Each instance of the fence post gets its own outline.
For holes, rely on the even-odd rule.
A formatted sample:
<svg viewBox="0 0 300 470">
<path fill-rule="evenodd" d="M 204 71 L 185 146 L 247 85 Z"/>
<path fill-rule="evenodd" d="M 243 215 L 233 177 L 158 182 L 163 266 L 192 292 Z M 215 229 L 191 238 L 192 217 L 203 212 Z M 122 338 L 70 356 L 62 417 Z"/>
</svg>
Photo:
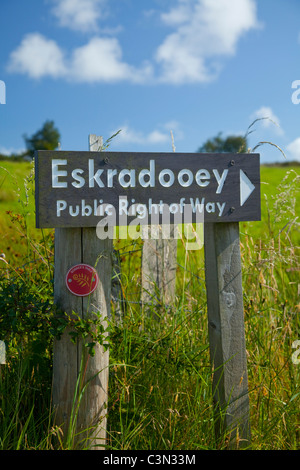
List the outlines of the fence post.
<svg viewBox="0 0 300 470">
<path fill-rule="evenodd" d="M 76 411 L 74 399 L 78 400 L 80 391 L 86 386 L 83 396 L 80 400 L 77 418 L 73 431 L 78 434 L 75 440 L 76 444 L 80 449 L 80 441 L 91 448 L 102 450 L 106 440 L 106 410 L 108 398 L 108 383 L 109 351 L 104 351 L 103 345 L 97 344 L 94 357 L 89 355 L 83 345 L 82 341 L 79 337 L 74 345 L 70 340 L 70 328 L 67 328 L 60 339 L 54 340 L 53 363 L 53 403 L 56 409 L 56 424 L 62 427 L 65 438 L 70 428 L 72 412 Z M 54 302 L 60 310 L 71 315 L 73 311 L 84 319 L 94 315 L 100 315 L 103 320 L 103 326 L 106 327 L 106 318 L 110 312 L 112 255 L 113 240 L 108 239 L 104 240 L 97 239 L 96 228 L 60 228 L 55 230 L 55 260 L 54 283 Z M 99 279 L 99 283 L 95 291 L 87 297 L 78 297 L 69 292 L 65 284 L 65 277 L 68 270 L 73 266 L 84 262 L 96 268 Z M 89 151 L 98 149 L 97 142 L 99 138 L 94 135 L 89 135 Z M 80 379 L 80 389 L 75 397 L 76 385 Z M 89 439 L 88 443 L 83 441 L 87 438 Z"/>
<path fill-rule="evenodd" d="M 157 226 L 153 227 L 144 227 L 148 232 L 149 238 L 144 240 L 142 252 L 142 266 L 141 281 L 142 285 L 141 300 L 143 305 L 146 306 L 156 302 L 161 302 L 167 306 L 174 303 L 176 282 L 177 252 L 177 239 L 163 239 L 162 232 L 162 226 Z M 151 238 L 151 229 L 156 231 L 157 238 Z M 170 228 L 170 236 L 174 237 L 174 224 Z"/>
<path fill-rule="evenodd" d="M 204 223 L 205 274 L 206 278 L 209 341 L 211 360 L 214 372 L 213 379 L 213 397 L 216 409 L 216 436 L 224 435 L 224 430 L 229 436 L 229 447 L 244 447 L 249 446 L 250 440 L 248 382 L 244 324 L 243 296 L 239 231 L 239 222 L 233 223 Z"/>
<path fill-rule="evenodd" d="M 143 233 L 144 235 L 144 242 L 142 250 L 142 262 L 141 285 L 142 283 L 141 299 L 142 305 L 146 306 L 156 302 L 161 302 L 165 305 L 172 305 L 174 302 L 176 291 L 177 248 L 177 240 L 175 237 L 176 227 L 172 224 L 169 229 L 170 231 L 168 239 L 163 238 L 163 226 L 144 227 Z M 171 130 L 172 149 L 174 153 L 176 151 L 174 143 L 174 138 Z M 155 233 L 155 237 L 152 238 L 153 233 Z"/>
</svg>

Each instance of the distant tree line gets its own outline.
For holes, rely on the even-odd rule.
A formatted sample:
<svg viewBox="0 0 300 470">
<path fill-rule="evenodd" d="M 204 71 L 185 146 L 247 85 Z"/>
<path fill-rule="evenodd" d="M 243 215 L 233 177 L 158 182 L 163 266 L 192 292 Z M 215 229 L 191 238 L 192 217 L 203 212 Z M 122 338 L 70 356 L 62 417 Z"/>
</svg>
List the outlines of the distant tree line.
<svg viewBox="0 0 300 470">
<path fill-rule="evenodd" d="M 219 133 L 218 135 L 205 141 L 205 142 L 202 146 L 198 148 L 197 152 L 204 153 L 249 153 L 247 138 L 243 136 L 230 135 L 226 138 L 222 138 L 222 133 Z M 278 162 L 264 163 L 265 166 L 276 166 L 285 167 L 296 166 L 296 167 L 300 166 L 300 161 L 289 161 L 287 160 L 282 162 Z"/>
<path fill-rule="evenodd" d="M 0 154 L 0 160 L 4 160 L 19 161 L 27 158 L 32 160 L 35 150 L 54 150 L 58 149 L 61 136 L 59 131 L 52 120 L 47 120 L 39 130 L 30 137 L 26 135 L 23 136 L 26 146 L 26 150 L 22 153 L 7 155 Z M 222 136 L 221 132 L 214 137 L 208 139 L 198 148 L 197 153 L 248 153 L 248 144 L 246 136 L 230 135 L 224 138 Z M 288 161 L 280 163 L 272 163 L 268 165 L 274 165 L 287 166 L 294 165 L 298 166 L 300 163 L 296 161 L 293 162 Z"/>
<path fill-rule="evenodd" d="M 248 147 L 247 138 L 242 136 L 229 135 L 225 138 L 222 138 L 222 133 L 220 133 L 214 137 L 207 140 L 197 151 L 203 153 L 247 153 Z"/>
<path fill-rule="evenodd" d="M 54 121 L 48 119 L 39 130 L 29 137 L 25 134 L 23 137 L 25 142 L 26 147 L 25 151 L 17 154 L 13 153 L 10 156 L 6 155 L 0 154 L 0 159 L 18 160 L 22 160 L 27 157 L 32 159 L 34 155 L 34 150 L 55 150 L 58 148 L 59 144 L 61 138 L 59 130 L 55 126 Z"/>
</svg>

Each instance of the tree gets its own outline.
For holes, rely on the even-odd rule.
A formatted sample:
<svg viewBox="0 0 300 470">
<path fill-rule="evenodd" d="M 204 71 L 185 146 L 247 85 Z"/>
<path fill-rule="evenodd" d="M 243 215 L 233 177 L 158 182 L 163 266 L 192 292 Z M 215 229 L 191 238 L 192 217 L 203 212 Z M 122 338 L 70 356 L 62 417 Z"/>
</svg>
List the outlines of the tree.
<svg viewBox="0 0 300 470">
<path fill-rule="evenodd" d="M 58 130 L 55 126 L 53 121 L 48 120 L 44 123 L 43 127 L 30 137 L 24 136 L 26 147 L 30 156 L 33 157 L 35 150 L 54 150 L 58 147 L 60 139 L 60 134 Z"/>
<path fill-rule="evenodd" d="M 225 139 L 221 137 L 221 132 L 215 137 L 207 140 L 196 152 L 211 153 L 246 153 L 248 146 L 246 137 L 240 136 L 229 136 Z"/>
</svg>

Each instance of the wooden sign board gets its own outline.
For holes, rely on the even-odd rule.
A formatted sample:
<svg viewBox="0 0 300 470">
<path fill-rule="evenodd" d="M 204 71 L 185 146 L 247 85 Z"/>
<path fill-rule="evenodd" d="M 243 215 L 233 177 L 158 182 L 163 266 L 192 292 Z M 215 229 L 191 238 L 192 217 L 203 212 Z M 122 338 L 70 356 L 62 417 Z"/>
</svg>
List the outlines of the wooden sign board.
<svg viewBox="0 0 300 470">
<path fill-rule="evenodd" d="M 96 227 L 99 221 L 109 216 L 112 221 L 115 216 L 114 225 L 127 225 L 134 219 L 141 220 L 141 224 L 150 225 L 152 216 L 152 223 L 165 223 L 164 211 L 167 207 L 171 223 L 178 223 L 185 207 L 189 206 L 193 219 L 184 222 L 231 222 L 260 220 L 260 154 L 152 153 L 114 152 L 38 151 L 35 153 L 36 177 L 36 224 L 37 228 L 80 227 Z"/>
</svg>

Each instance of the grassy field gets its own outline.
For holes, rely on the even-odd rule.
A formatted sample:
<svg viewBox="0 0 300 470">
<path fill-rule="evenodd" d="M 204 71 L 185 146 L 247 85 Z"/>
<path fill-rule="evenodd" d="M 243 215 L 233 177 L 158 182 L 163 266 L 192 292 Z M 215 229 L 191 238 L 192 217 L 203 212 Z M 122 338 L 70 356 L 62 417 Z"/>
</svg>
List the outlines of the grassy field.
<svg viewBox="0 0 300 470">
<path fill-rule="evenodd" d="M 123 324 L 111 324 L 110 360 L 111 364 L 108 412 L 108 448 L 122 450 L 189 450 L 226 448 L 226 435 L 217 441 L 214 434 L 207 324 L 203 250 L 186 253 L 180 240 L 178 248 L 177 287 L 175 306 L 172 311 L 167 313 L 164 305 L 154 310 L 160 321 L 145 316 L 138 303 L 140 294 L 140 265 L 141 243 L 126 240 L 117 246 L 121 257 L 123 298 Z M 260 450 L 300 449 L 300 364 L 292 363 L 293 342 L 299 338 L 300 286 L 299 248 L 300 244 L 299 205 L 299 167 L 263 167 L 261 168 L 262 222 L 240 223 L 245 318 L 252 439 L 252 448 Z M 0 449 L 41 449 L 66 448 L 59 429 L 53 426 L 51 411 L 51 380 L 53 327 L 52 322 L 53 232 L 34 229 L 34 205 L 32 169 L 31 164 L 0 161 L 0 252 L 6 256 L 0 260 L 1 276 L 0 283 L 0 338 L 7 346 L 7 364 L 0 366 Z"/>
</svg>

